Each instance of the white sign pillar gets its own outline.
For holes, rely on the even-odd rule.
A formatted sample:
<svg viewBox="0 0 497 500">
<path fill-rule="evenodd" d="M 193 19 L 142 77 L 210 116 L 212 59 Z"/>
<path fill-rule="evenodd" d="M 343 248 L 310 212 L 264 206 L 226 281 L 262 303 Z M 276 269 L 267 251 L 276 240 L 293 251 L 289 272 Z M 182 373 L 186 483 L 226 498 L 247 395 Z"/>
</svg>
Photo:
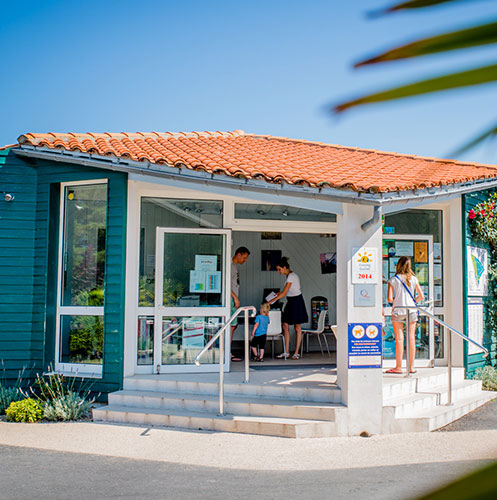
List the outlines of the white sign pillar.
<svg viewBox="0 0 497 500">
<path fill-rule="evenodd" d="M 382 233 L 381 216 L 364 231 L 360 226 L 373 217 L 373 207 L 343 203 L 343 215 L 338 216 L 337 245 L 337 359 L 338 385 L 341 389 L 342 401 L 348 408 L 348 435 L 357 435 L 363 432 L 375 434 L 381 433 L 382 417 L 382 379 L 381 358 L 378 368 L 361 368 L 361 357 L 353 356 L 349 360 L 349 324 L 382 324 L 382 285 L 381 281 Z M 366 303 L 354 299 L 354 287 L 364 286 L 357 283 L 366 283 L 374 298 Z M 378 356 L 365 356 L 363 366 L 377 366 Z M 362 263 L 356 262 L 358 258 L 363 259 Z M 359 248 L 361 256 L 357 254 Z"/>
</svg>

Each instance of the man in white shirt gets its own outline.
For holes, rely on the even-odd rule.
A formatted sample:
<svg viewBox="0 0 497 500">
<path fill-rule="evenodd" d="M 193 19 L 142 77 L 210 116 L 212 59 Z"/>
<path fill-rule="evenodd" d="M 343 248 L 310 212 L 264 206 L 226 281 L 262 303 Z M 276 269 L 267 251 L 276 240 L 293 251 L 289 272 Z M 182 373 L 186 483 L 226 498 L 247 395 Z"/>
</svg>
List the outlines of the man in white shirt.
<svg viewBox="0 0 497 500">
<path fill-rule="evenodd" d="M 245 246 L 237 248 L 232 259 L 231 268 L 231 315 L 240 307 L 239 292 L 240 285 L 239 270 L 238 266 L 245 263 L 251 253 Z M 231 329 L 231 343 L 238 323 L 238 317 L 232 322 Z M 231 361 L 241 361 L 243 360 L 231 354 Z"/>
</svg>

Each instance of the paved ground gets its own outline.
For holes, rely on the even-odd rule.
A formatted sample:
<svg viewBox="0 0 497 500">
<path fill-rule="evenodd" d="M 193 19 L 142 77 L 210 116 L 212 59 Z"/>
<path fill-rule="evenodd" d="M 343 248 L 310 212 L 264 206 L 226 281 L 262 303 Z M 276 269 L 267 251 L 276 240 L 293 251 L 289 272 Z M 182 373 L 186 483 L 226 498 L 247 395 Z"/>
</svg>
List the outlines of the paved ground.
<svg viewBox="0 0 497 500">
<path fill-rule="evenodd" d="M 484 430 L 497 429 L 497 398 L 491 401 L 462 418 L 438 430 L 437 432 L 459 431 Z"/>
<path fill-rule="evenodd" d="M 0 500 L 30 499 L 73 500 L 102 499 L 202 499 L 207 500 L 232 499 L 285 500 L 301 498 L 308 500 L 321 500 L 330 498 L 334 500 L 384 500 L 409 499 L 431 490 L 442 482 L 448 482 L 479 466 L 484 465 L 487 461 L 469 461 L 450 463 L 435 463 L 381 467 L 371 467 L 345 470 L 288 472 L 264 470 L 264 462 L 257 464 L 260 469 L 256 474 L 252 471 L 175 464 L 21 448 L 0 446 Z"/>
<path fill-rule="evenodd" d="M 86 423 L 50 424 L 17 424 L 0 422 L 0 499 L 131 498 L 233 498 L 288 499 L 292 498 L 348 500 L 388 500 L 412 498 L 487 463 L 497 460 L 497 401 L 493 401 L 439 432 L 351 438 L 293 439 L 144 427 Z"/>
</svg>

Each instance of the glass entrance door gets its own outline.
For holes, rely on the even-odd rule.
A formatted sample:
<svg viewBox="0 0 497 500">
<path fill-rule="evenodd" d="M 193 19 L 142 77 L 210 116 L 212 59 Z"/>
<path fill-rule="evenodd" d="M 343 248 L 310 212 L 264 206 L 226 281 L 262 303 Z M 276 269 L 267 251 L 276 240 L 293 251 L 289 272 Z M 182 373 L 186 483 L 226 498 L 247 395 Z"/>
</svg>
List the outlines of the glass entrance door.
<svg viewBox="0 0 497 500">
<path fill-rule="evenodd" d="M 156 335 L 154 337 L 154 371 L 162 373 L 181 372 L 216 371 L 219 363 L 219 350 L 217 342 L 205 355 L 201 367 L 197 367 L 194 363 L 195 357 L 211 338 L 224 324 L 230 315 L 229 259 L 231 242 L 230 231 L 198 228 L 157 228 L 156 241 L 156 263 L 154 319 Z M 229 369 L 229 330 L 225 336 L 225 363 Z"/>
<path fill-rule="evenodd" d="M 383 288 L 383 302 L 385 317 L 385 324 L 383 342 L 383 363 L 385 367 L 395 367 L 395 338 L 391 321 L 392 307 L 387 301 L 388 280 L 395 275 L 397 261 L 402 256 L 410 257 L 413 270 L 418 279 L 426 301 L 434 300 L 434 272 L 433 239 L 432 235 L 384 235 L 383 242 L 382 276 Z M 420 367 L 429 367 L 434 366 L 435 353 L 434 326 L 434 321 L 425 316 L 420 316 L 417 324 L 415 338 L 416 347 L 415 366 Z M 403 366 L 405 366 L 406 355 L 404 350 Z"/>
</svg>

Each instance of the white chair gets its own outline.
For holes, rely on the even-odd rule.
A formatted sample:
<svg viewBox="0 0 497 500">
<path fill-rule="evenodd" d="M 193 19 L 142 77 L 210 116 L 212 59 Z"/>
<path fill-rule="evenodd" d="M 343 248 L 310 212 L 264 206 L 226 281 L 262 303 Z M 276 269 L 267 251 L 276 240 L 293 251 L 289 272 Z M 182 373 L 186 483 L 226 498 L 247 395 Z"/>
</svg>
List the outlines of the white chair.
<svg viewBox="0 0 497 500">
<path fill-rule="evenodd" d="M 316 335 L 321 349 L 322 356 L 324 356 L 323 345 L 322 347 L 321 336 L 324 338 L 325 343 L 328 354 L 331 357 L 327 340 L 324 332 L 326 315 L 329 312 L 326 310 L 322 310 L 319 315 L 318 319 L 317 330 L 302 330 L 302 334 L 301 355 L 303 355 L 303 350 L 304 340 L 307 336 L 307 353 L 308 351 L 309 335 Z"/>
<path fill-rule="evenodd" d="M 272 358 L 274 358 L 274 344 L 275 340 L 281 338 L 283 345 L 283 352 L 286 352 L 285 341 L 284 336 L 282 333 L 281 315 L 281 311 L 277 310 L 271 310 L 269 313 L 269 317 L 270 321 L 268 327 L 267 336 L 267 340 L 272 340 Z"/>
</svg>

